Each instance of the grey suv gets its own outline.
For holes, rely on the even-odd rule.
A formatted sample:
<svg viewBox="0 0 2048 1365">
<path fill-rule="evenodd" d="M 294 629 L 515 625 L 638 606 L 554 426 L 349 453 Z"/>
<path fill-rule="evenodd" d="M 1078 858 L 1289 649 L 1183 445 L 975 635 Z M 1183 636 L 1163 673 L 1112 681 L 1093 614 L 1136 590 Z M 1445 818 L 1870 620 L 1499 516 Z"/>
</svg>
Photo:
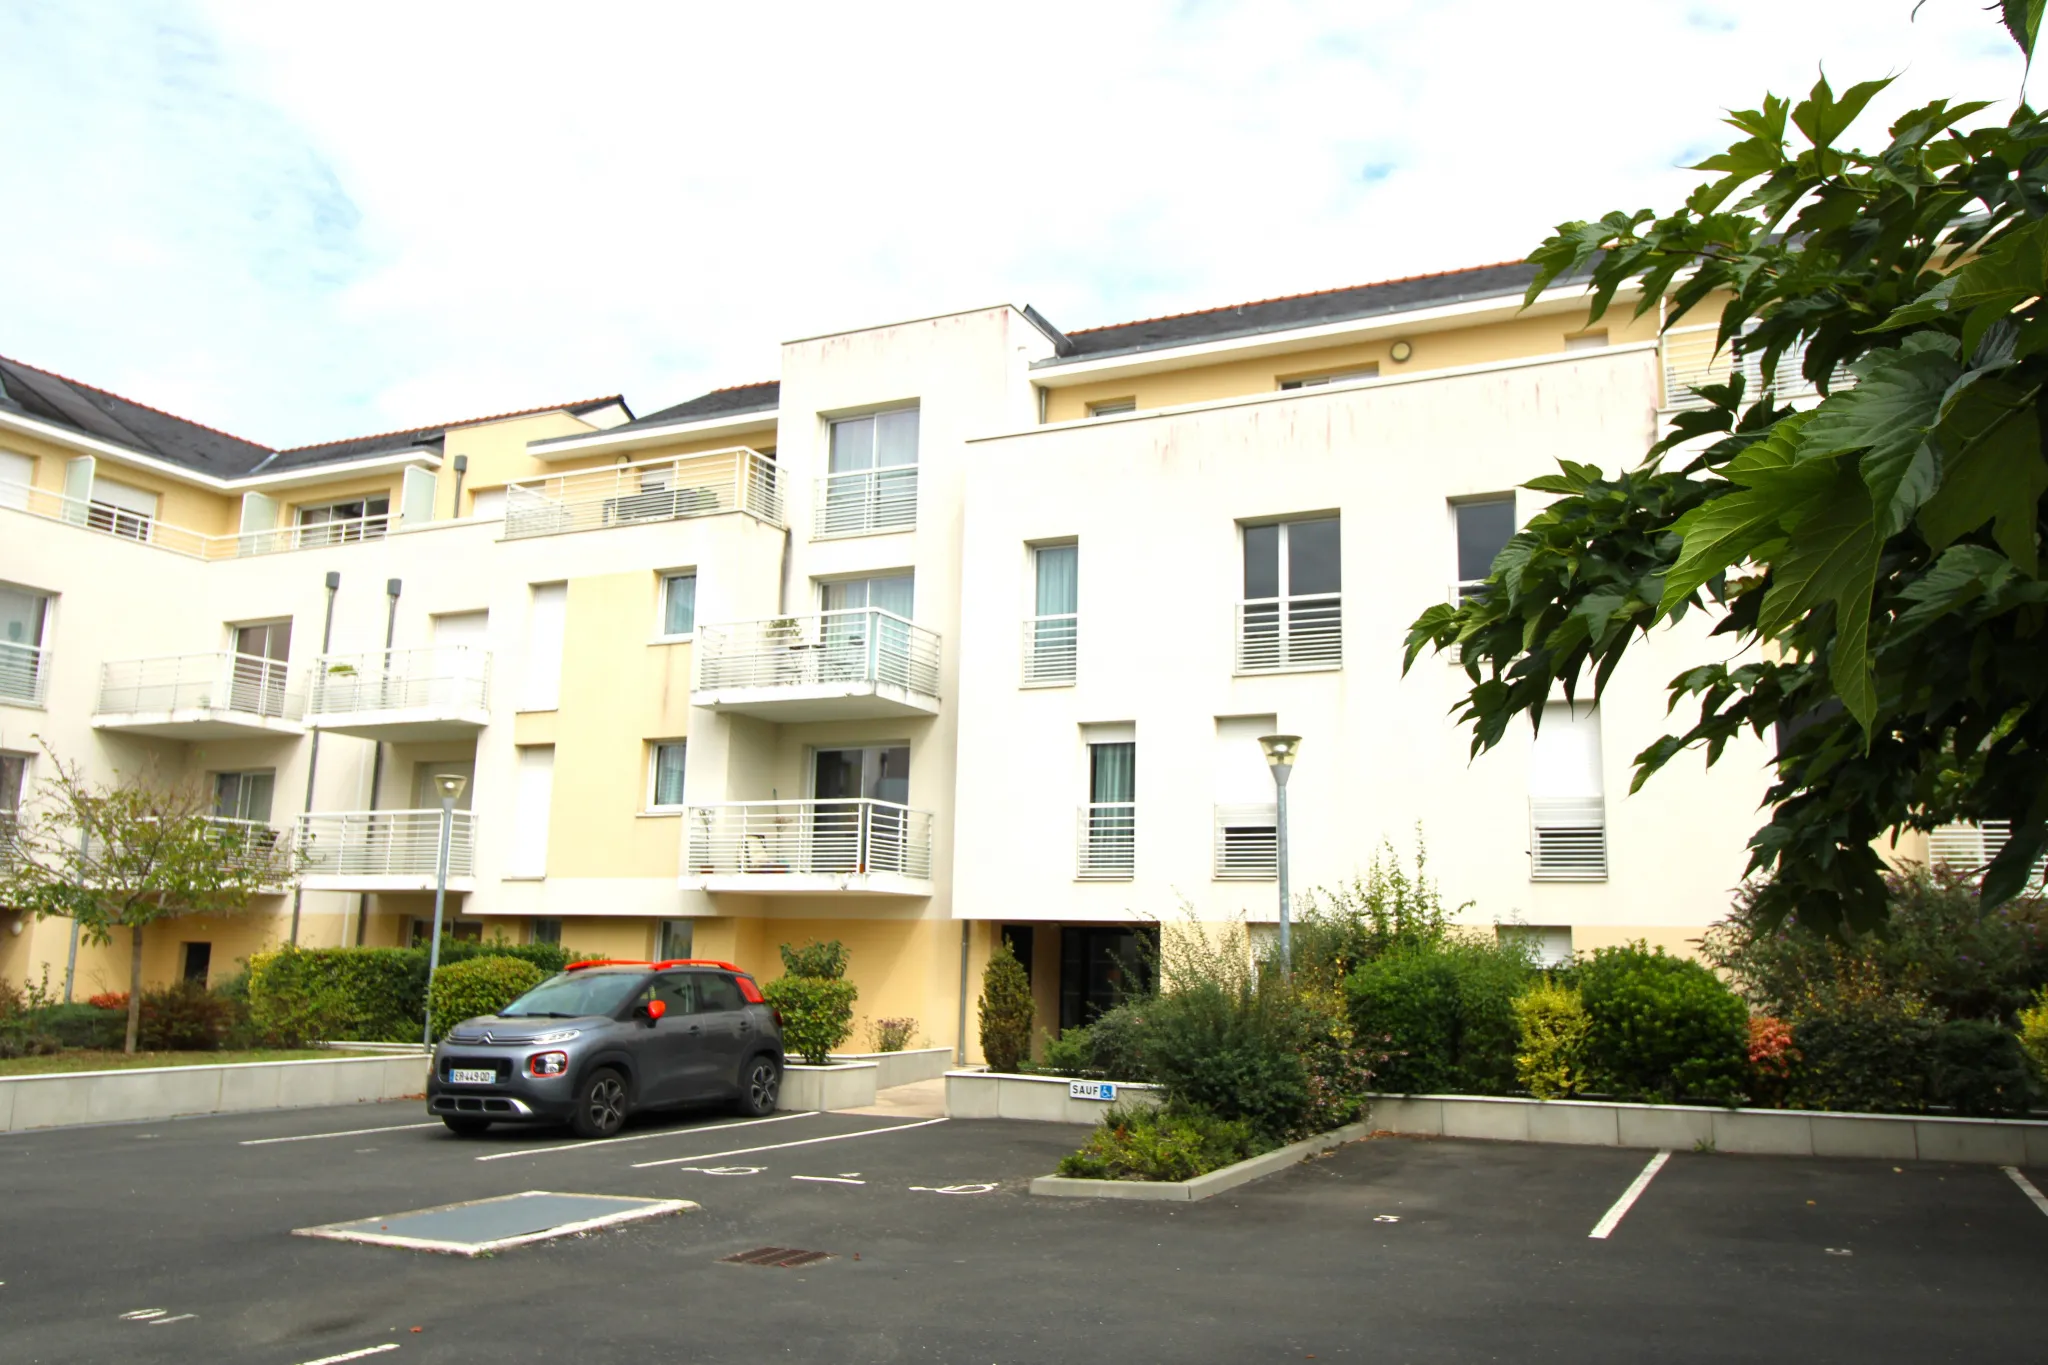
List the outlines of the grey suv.
<svg viewBox="0 0 2048 1365">
<path fill-rule="evenodd" d="M 596 1138 L 613 1135 L 632 1111 L 707 1101 L 730 1100 L 743 1114 L 765 1115 L 775 1108 L 784 1061 L 780 1020 L 749 975 L 729 963 L 700 960 L 576 963 L 492 1015 L 465 1021 L 453 1028 L 435 1049 L 427 1090 L 427 1108 L 458 1135 L 478 1134 L 495 1122 L 569 1124 L 578 1136 Z"/>
</svg>

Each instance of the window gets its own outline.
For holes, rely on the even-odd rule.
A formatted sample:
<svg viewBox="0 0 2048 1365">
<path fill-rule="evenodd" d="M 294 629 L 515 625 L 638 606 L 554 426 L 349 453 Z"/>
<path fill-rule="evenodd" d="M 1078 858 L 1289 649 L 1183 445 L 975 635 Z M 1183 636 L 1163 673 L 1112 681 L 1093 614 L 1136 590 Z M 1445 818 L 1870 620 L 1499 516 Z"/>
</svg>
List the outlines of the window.
<svg viewBox="0 0 2048 1365">
<path fill-rule="evenodd" d="M 529 931 L 529 943 L 560 945 L 562 932 L 562 922 L 559 918 L 545 917 L 537 917 L 530 922 Z"/>
<path fill-rule="evenodd" d="M 0 816 L 10 816 L 18 811 L 26 789 L 27 755 L 21 754 L 0 753 Z"/>
<path fill-rule="evenodd" d="M 42 698 L 46 660 L 42 647 L 50 599 L 46 595 L 0 583 L 0 702 L 13 701 L 39 705 Z"/>
<path fill-rule="evenodd" d="M 533 585 L 528 620 L 523 697 L 519 709 L 529 711 L 555 710 L 559 708 L 566 607 L 566 583 Z"/>
<path fill-rule="evenodd" d="M 696 575 L 692 572 L 663 575 L 661 582 L 662 616 L 660 634 L 665 638 L 691 637 L 694 633 L 696 601 Z"/>
<path fill-rule="evenodd" d="M 230 694 L 230 710 L 275 718 L 284 715 L 292 623 L 286 620 L 232 627 L 234 658 Z"/>
<path fill-rule="evenodd" d="M 1091 1024 L 1097 1017 L 1133 995 L 1142 995 L 1153 989 L 1161 944 L 1161 930 L 1151 927 L 1091 926 L 1060 929 L 1059 1017 L 1061 1030 Z"/>
<path fill-rule="evenodd" d="M 1345 371 L 1322 375 L 1285 379 L 1279 381 L 1279 388 L 1284 391 L 1346 385 L 1376 379 L 1379 373 L 1377 362 L 1368 364 Z"/>
<path fill-rule="evenodd" d="M 1076 681 L 1077 670 L 1078 545 L 1040 546 L 1031 552 L 1035 578 L 1034 615 L 1026 622 L 1024 686 L 1066 685 Z"/>
<path fill-rule="evenodd" d="M 1218 717 L 1215 722 L 1213 799 L 1214 861 L 1213 877 L 1218 880 L 1268 881 L 1277 879 L 1277 807 L 1271 771 L 1258 739 L 1278 731 L 1277 718 L 1272 715 Z"/>
<path fill-rule="evenodd" d="M 1570 351 L 1578 351 L 1604 348 L 1608 346 L 1610 341 L 1609 334 L 1605 329 L 1599 329 L 1565 337 L 1565 350 Z"/>
<path fill-rule="evenodd" d="M 1493 562 L 1516 530 L 1514 499 L 1511 495 L 1460 501 L 1451 504 L 1456 540 L 1456 565 L 1455 596 L 1460 599 L 1472 598 L 1482 590 Z"/>
<path fill-rule="evenodd" d="M 1541 725 L 1532 745 L 1530 769 L 1531 877 L 1535 880 L 1605 881 L 1608 873 L 1599 715 L 1596 705 L 1551 703 L 1543 708 Z"/>
<path fill-rule="evenodd" d="M 267 825 L 272 815 L 275 776 L 273 771 L 217 772 L 214 781 L 214 813 L 216 817 Z"/>
<path fill-rule="evenodd" d="M 901 574 L 821 583 L 819 597 L 823 614 L 815 663 L 817 681 L 866 680 L 894 684 L 925 695 L 938 694 L 937 659 L 928 635 L 914 633 L 915 587 L 913 574 Z"/>
<path fill-rule="evenodd" d="M 1082 812 L 1078 878 L 1086 880 L 1129 880 L 1134 874 L 1135 830 L 1135 732 L 1132 726 L 1095 726 L 1083 731 L 1087 737 L 1089 800 Z"/>
<path fill-rule="evenodd" d="M 297 543 L 302 547 L 312 547 L 384 538 L 388 524 L 390 500 L 388 496 L 372 496 L 320 505 L 302 506 L 297 509 Z"/>
<path fill-rule="evenodd" d="M 206 983 L 210 966 L 211 942 L 186 942 L 181 945 L 181 980 L 188 982 L 194 982 L 202 986 Z"/>
<path fill-rule="evenodd" d="M 915 523 L 920 412 L 915 406 L 831 422 L 828 473 L 819 483 L 814 539 L 912 528 Z"/>
<path fill-rule="evenodd" d="M 1333 516 L 1243 527 L 1243 599 L 1238 608 L 1236 667 L 1238 673 L 1278 672 L 1341 667 L 1342 653 L 1340 520 Z"/>
<path fill-rule="evenodd" d="M 684 805 L 684 790 L 686 742 L 678 740 L 656 742 L 650 745 L 649 784 L 647 808 L 651 810 L 678 809 Z"/>
<path fill-rule="evenodd" d="M 661 961 L 688 959 L 693 955 L 693 920 L 678 918 L 659 920 L 657 937 L 656 960 Z"/>
<path fill-rule="evenodd" d="M 1569 926 L 1534 926 L 1502 924 L 1496 926 L 1497 940 L 1504 946 L 1519 947 L 1527 952 L 1532 962 L 1541 967 L 1550 968 L 1568 964 L 1573 956 L 1572 931 Z"/>
<path fill-rule="evenodd" d="M 444 919 L 443 928 L 444 936 L 457 941 L 480 942 L 482 938 L 482 921 L 477 919 L 457 919 Z M 408 943 L 411 947 L 427 947 L 432 937 L 433 921 L 431 916 L 414 918 L 409 922 Z"/>
<path fill-rule="evenodd" d="M 546 874 L 554 746 L 518 746 L 515 782 L 512 841 L 506 867 L 506 875 L 518 878 L 543 878 Z"/>
<path fill-rule="evenodd" d="M 0 448 L 0 508 L 27 509 L 34 482 L 35 459 L 30 456 Z"/>
<path fill-rule="evenodd" d="M 470 517 L 480 520 L 503 520 L 507 499 L 506 487 L 494 488 L 478 489 L 473 492 Z"/>
<path fill-rule="evenodd" d="M 1089 404 L 1087 408 L 1089 417 L 1100 417 L 1130 413 L 1136 411 L 1136 404 L 1134 396 L 1105 400 Z"/>
<path fill-rule="evenodd" d="M 94 529 L 139 541 L 149 541 L 151 527 L 157 515 L 158 497 L 156 493 L 95 475 L 92 481 L 87 523 Z"/>
</svg>

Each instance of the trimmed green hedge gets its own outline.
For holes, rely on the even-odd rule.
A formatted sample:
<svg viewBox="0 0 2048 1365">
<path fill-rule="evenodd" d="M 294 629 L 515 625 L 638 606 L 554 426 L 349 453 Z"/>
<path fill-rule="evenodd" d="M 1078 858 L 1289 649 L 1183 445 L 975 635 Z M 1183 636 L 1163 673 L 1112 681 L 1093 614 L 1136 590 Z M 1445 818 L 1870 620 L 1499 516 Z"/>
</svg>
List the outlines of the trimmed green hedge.
<svg viewBox="0 0 2048 1365">
<path fill-rule="evenodd" d="M 338 1040 L 409 1042 L 419 1039 L 427 1003 L 428 950 L 424 948 L 285 948 L 250 959 L 249 996 L 253 1023 L 264 1035 L 285 1044 Z M 444 940 L 441 945 L 441 967 L 489 956 L 514 958 L 532 965 L 545 977 L 559 972 L 578 955 L 557 945 Z"/>
<path fill-rule="evenodd" d="M 506 955 L 491 955 L 444 966 L 435 976 L 429 991 L 433 1036 L 438 1039 L 463 1020 L 493 1014 L 540 984 L 547 975 L 531 963 Z"/>
</svg>

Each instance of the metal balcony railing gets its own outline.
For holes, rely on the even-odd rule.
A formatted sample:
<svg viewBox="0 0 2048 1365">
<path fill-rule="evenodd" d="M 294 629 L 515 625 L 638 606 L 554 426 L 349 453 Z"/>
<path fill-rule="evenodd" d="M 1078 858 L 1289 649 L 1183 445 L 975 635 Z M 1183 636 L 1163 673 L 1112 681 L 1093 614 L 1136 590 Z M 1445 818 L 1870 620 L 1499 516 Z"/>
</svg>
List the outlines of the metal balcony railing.
<svg viewBox="0 0 2048 1365">
<path fill-rule="evenodd" d="M 1218 880 L 1240 880 L 1269 881 L 1277 879 L 1278 855 L 1277 804 L 1220 805 L 1214 806 L 1214 878 Z"/>
<path fill-rule="evenodd" d="M 1785 352 L 1767 382 L 1758 353 L 1747 355 L 1738 363 L 1726 347 L 1716 351 L 1717 325 L 1672 328 L 1661 336 L 1660 349 L 1664 379 L 1664 410 L 1707 408 L 1708 402 L 1695 391 L 1701 386 L 1726 383 L 1737 368 L 1745 375 L 1744 406 L 1755 401 L 1765 387 L 1772 388 L 1780 403 L 1816 395 L 1819 389 L 1802 373 L 1806 352 L 1804 342 Z M 1830 380 L 1831 389 L 1854 383 L 1846 368 L 1838 368 Z"/>
<path fill-rule="evenodd" d="M 265 885 L 284 885 L 292 879 L 291 832 L 260 822 L 212 816 L 206 822 L 212 835 L 212 842 L 220 849 L 223 861 L 229 866 L 265 874 Z"/>
<path fill-rule="evenodd" d="M 19 818 L 14 811 L 0 811 L 0 869 L 10 866 L 17 855 L 17 847 Z"/>
<path fill-rule="evenodd" d="M 832 474 L 816 479 L 813 539 L 825 539 L 915 528 L 918 479 L 918 465 L 902 465 Z"/>
<path fill-rule="evenodd" d="M 398 524 L 398 518 L 388 513 L 349 519 L 341 519 L 240 533 L 233 537 L 211 538 L 223 541 L 234 540 L 236 556 L 264 554 L 381 540 Z"/>
<path fill-rule="evenodd" d="M 287 665 L 281 661 L 226 651 L 104 663 L 96 712 L 105 715 L 203 710 L 225 711 L 253 717 L 297 721 L 305 714 L 305 697 L 294 689 Z"/>
<path fill-rule="evenodd" d="M 933 814 L 873 798 L 838 800 L 732 802 L 688 807 L 686 814 L 686 871 L 695 875 L 850 874 L 890 873 L 924 881 L 930 877 Z"/>
<path fill-rule="evenodd" d="M 1945 865 L 1957 872 L 1980 875 L 2003 849 L 2010 838 L 2011 824 L 2010 820 L 1988 820 L 1977 824 L 1950 824 L 1931 831 L 1928 837 L 1928 862 L 1932 865 Z M 2030 883 L 2041 884 L 2048 875 L 2048 855 L 2036 862 L 2030 874 Z"/>
<path fill-rule="evenodd" d="M 13 702 L 36 706 L 45 705 L 51 649 L 0 641 L 0 702 Z"/>
<path fill-rule="evenodd" d="M 518 539 L 743 511 L 779 528 L 784 521 L 777 466 L 767 457 L 745 446 L 723 450 L 564 474 L 543 480 L 507 485 L 503 527 L 504 539 Z"/>
<path fill-rule="evenodd" d="M 1026 618 L 1023 624 L 1023 687 L 1067 685 L 1077 681 L 1078 618 L 1074 613 Z"/>
<path fill-rule="evenodd" d="M 1342 667 L 1342 606 L 1339 592 L 1239 602 L 1235 608 L 1235 673 L 1244 674 L 1334 669 Z"/>
<path fill-rule="evenodd" d="M 1134 876 L 1135 856 L 1135 803 L 1117 803 L 1088 803 L 1078 811 L 1077 880 L 1129 880 Z"/>
<path fill-rule="evenodd" d="M 434 809 L 308 813 L 298 816 L 297 833 L 303 872 L 307 877 L 348 878 L 397 877 L 432 878 L 436 875 L 443 811 Z M 452 817 L 448 875 L 452 878 L 473 876 L 476 820 L 473 812 L 456 810 Z"/>
<path fill-rule="evenodd" d="M 1582 798 L 1530 798 L 1531 841 L 1531 880 L 1601 881 L 1608 877 L 1608 856 L 1603 797 Z"/>
<path fill-rule="evenodd" d="M 102 502 L 74 498 L 49 490 L 0 480 L 0 507 L 202 560 L 229 559 L 382 539 L 398 519 L 387 515 L 229 534 L 208 534 Z"/>
<path fill-rule="evenodd" d="M 861 608 L 801 616 L 697 627 L 694 653 L 697 691 L 863 682 L 896 686 L 920 695 L 937 697 L 939 685 L 940 635 L 880 608 Z"/>
<path fill-rule="evenodd" d="M 487 707 L 491 658 L 488 651 L 468 646 L 446 645 L 351 654 L 318 655 L 313 666 L 312 688 L 304 714 L 315 721 L 349 714 L 398 710 L 430 710 L 450 713 Z"/>
</svg>

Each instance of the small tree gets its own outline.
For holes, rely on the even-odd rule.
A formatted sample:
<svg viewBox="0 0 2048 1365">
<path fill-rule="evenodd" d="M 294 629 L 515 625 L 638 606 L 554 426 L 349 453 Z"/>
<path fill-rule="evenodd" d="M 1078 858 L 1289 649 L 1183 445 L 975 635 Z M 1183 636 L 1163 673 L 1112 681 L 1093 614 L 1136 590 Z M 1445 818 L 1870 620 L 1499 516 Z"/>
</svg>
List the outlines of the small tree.
<svg viewBox="0 0 2048 1365">
<path fill-rule="evenodd" d="M 782 1016 L 785 1047 L 811 1065 L 827 1065 L 831 1051 L 841 1045 L 852 1034 L 854 1006 L 859 994 L 855 985 L 843 979 L 850 956 L 839 940 L 820 943 L 812 939 L 799 947 L 779 946 L 786 974 L 763 987 L 764 997 Z"/>
<path fill-rule="evenodd" d="M 1000 940 L 985 969 L 983 989 L 980 999 L 980 1041 L 984 1057 L 993 1072 L 1014 1072 L 1029 1047 L 1035 1016 L 1035 1007 L 1028 978 L 1007 940 Z"/>
<path fill-rule="evenodd" d="M 194 915 L 223 915 L 242 911 L 256 892 L 289 880 L 296 870 L 287 851 L 238 827 L 210 821 L 210 801 L 201 786 L 158 781 L 152 772 L 103 785 L 88 781 L 79 765 L 67 765 L 44 746 L 55 775 L 39 784 L 36 799 L 18 815 L 9 855 L 0 861 L 0 902 L 39 916 L 72 917 L 86 941 L 104 946 L 126 929 L 131 947 L 125 1051 L 136 1052 L 143 995 L 141 966 L 144 930 L 153 923 Z"/>
</svg>

